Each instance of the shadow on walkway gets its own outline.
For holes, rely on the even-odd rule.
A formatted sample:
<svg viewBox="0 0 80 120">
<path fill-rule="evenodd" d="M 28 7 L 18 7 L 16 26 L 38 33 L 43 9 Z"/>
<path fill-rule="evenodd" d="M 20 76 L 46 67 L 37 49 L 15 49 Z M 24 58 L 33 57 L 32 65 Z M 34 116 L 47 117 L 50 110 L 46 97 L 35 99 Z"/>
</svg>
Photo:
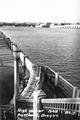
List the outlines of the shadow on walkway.
<svg viewBox="0 0 80 120">
<path fill-rule="evenodd" d="M 0 66 L 0 105 L 3 105 L 4 103 L 4 105 L 9 103 L 13 96 L 14 90 L 14 68 L 10 66 Z"/>
</svg>

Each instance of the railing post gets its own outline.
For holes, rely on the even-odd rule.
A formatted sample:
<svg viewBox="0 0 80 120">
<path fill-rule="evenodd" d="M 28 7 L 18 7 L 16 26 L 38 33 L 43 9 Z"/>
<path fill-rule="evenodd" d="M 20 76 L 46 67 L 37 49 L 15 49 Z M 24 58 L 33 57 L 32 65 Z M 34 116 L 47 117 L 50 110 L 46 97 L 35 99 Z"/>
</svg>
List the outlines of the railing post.
<svg viewBox="0 0 80 120">
<path fill-rule="evenodd" d="M 18 94 L 18 90 L 19 80 L 19 64 L 18 57 L 18 53 L 17 48 L 14 52 L 13 50 L 14 63 L 14 119 L 17 120 L 17 115 L 16 111 L 17 113 L 16 104 L 16 98 Z"/>
<path fill-rule="evenodd" d="M 44 98 L 46 96 L 44 92 L 41 90 L 36 90 L 35 92 L 34 90 L 33 97 L 33 120 L 39 120 L 40 119 L 40 115 L 41 103 L 41 98 Z"/>
<path fill-rule="evenodd" d="M 77 87 L 73 87 L 73 89 L 72 98 L 76 98 L 77 91 Z"/>
<path fill-rule="evenodd" d="M 24 56 L 24 61 L 23 65 L 24 69 L 23 67 L 24 78 L 26 75 L 26 58 L 30 59 L 29 58 L 28 56 Z"/>
<path fill-rule="evenodd" d="M 80 103 L 79 105 L 78 116 L 80 116 Z"/>
<path fill-rule="evenodd" d="M 59 85 L 58 84 L 58 73 L 55 73 L 55 86 Z"/>
<path fill-rule="evenodd" d="M 26 56 L 24 56 L 24 70 L 23 68 L 24 72 L 24 77 L 26 74 L 25 63 L 26 61 L 25 60 Z"/>
<path fill-rule="evenodd" d="M 13 52 L 13 42 L 11 40 L 11 49 Z"/>
<path fill-rule="evenodd" d="M 76 98 L 80 98 L 80 89 L 77 89 L 77 93 Z"/>
</svg>

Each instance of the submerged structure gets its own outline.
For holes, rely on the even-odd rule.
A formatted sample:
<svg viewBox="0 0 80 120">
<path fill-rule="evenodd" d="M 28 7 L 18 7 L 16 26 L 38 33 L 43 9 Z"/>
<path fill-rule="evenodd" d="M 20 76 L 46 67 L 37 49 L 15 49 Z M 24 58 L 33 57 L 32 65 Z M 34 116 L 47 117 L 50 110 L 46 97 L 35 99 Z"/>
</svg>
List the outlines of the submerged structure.
<svg viewBox="0 0 80 120">
<path fill-rule="evenodd" d="M 17 45 L 13 43 L 10 39 L 3 35 L 6 42 L 6 44 L 10 49 L 12 52 L 14 63 L 14 88 L 13 99 L 11 99 L 10 104 L 0 105 L 1 117 L 2 119 L 6 119 L 25 120 L 30 119 L 37 120 L 54 119 L 61 120 L 65 118 L 65 120 L 66 120 L 66 114 L 69 118 L 70 119 L 71 117 L 75 117 L 75 120 L 76 120 L 80 119 L 80 89 L 73 85 L 63 78 L 57 73 L 47 66 L 42 66 L 34 64 L 30 61 L 28 57 L 24 55 L 24 53 L 20 50 L 19 49 Z"/>
</svg>

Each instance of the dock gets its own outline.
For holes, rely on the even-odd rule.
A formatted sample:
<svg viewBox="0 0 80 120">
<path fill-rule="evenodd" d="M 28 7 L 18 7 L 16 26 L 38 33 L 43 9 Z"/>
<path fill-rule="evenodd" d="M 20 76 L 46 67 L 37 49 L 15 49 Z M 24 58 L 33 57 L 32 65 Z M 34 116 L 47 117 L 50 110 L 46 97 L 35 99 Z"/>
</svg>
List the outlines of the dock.
<svg viewBox="0 0 80 120">
<path fill-rule="evenodd" d="M 42 118 L 44 116 L 46 117 L 45 111 L 49 113 L 51 110 L 54 115 L 56 111 L 58 115 L 59 114 L 64 114 L 67 112 L 73 115 L 73 114 L 80 117 L 80 89 L 73 85 L 63 78 L 57 73 L 47 66 L 43 66 L 37 65 L 32 63 L 29 59 L 23 52 L 24 51 L 19 50 L 17 45 L 14 43 L 1 32 L 0 33 L 0 110 L 4 111 L 3 112 L 3 114 L 5 110 L 1 108 L 6 108 L 6 105 L 9 105 L 10 108 L 10 102 L 11 102 L 13 106 L 14 103 L 14 119 L 17 120 L 17 117 L 23 116 L 23 117 L 28 115 L 31 111 L 32 109 L 33 113 L 32 111 L 33 120 L 39 120 L 41 116 Z M 27 111 L 25 116 L 23 110 Z"/>
</svg>

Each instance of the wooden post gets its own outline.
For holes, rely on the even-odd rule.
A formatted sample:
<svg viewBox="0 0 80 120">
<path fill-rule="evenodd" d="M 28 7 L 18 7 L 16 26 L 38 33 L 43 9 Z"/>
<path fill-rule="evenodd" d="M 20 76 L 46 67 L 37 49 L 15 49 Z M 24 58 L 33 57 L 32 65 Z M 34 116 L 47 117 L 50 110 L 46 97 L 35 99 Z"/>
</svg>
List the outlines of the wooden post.
<svg viewBox="0 0 80 120">
<path fill-rule="evenodd" d="M 73 87 L 73 89 L 72 98 L 76 98 L 77 91 L 77 87 Z"/>
<path fill-rule="evenodd" d="M 11 50 L 13 50 L 13 42 L 11 40 Z"/>
<path fill-rule="evenodd" d="M 79 105 L 78 116 L 80 116 L 80 103 Z"/>
<path fill-rule="evenodd" d="M 41 98 L 44 98 L 46 96 L 44 92 L 41 90 L 36 90 L 35 92 L 34 90 L 33 97 L 33 120 L 39 120 L 40 118 L 40 112 L 39 114 L 41 107 Z"/>
<path fill-rule="evenodd" d="M 58 73 L 55 73 L 55 86 L 59 85 L 58 84 Z"/>
<path fill-rule="evenodd" d="M 18 51 L 14 51 L 13 53 L 14 59 L 14 119 L 17 120 L 17 116 L 16 116 L 17 114 L 16 111 L 17 113 L 16 108 L 16 98 L 18 93 L 18 89 L 19 79 L 19 66 L 18 55 Z"/>
<path fill-rule="evenodd" d="M 23 68 L 24 72 L 24 76 L 26 76 L 26 64 L 25 66 L 26 60 L 26 56 L 24 56 L 24 70 Z"/>
<path fill-rule="evenodd" d="M 77 89 L 77 93 L 76 98 L 80 98 L 80 89 Z"/>
</svg>

